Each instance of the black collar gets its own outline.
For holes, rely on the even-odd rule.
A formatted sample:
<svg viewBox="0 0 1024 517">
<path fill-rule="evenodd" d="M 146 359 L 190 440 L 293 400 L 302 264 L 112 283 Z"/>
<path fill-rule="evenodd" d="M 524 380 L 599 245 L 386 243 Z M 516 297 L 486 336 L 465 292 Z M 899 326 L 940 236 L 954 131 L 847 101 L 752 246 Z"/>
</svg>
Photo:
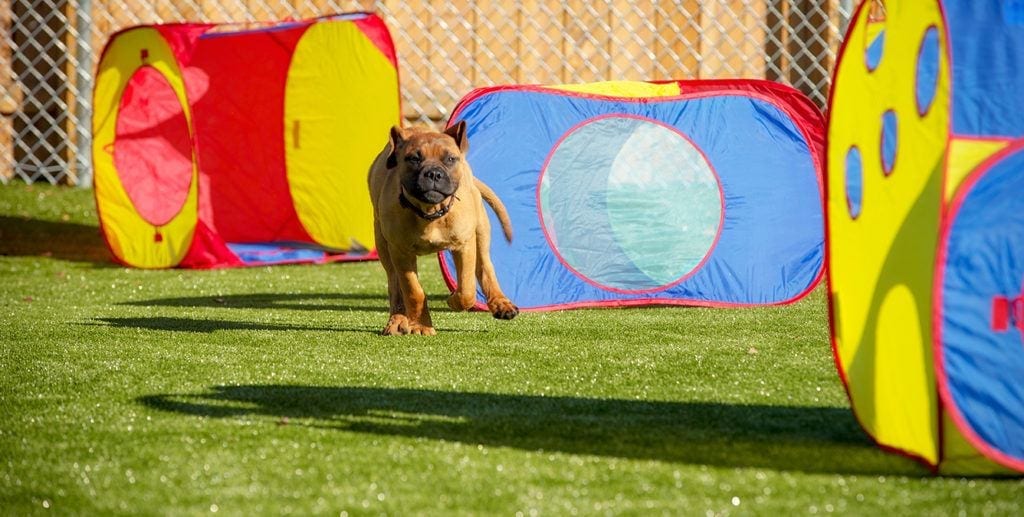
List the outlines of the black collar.
<svg viewBox="0 0 1024 517">
<path fill-rule="evenodd" d="M 449 202 L 433 213 L 428 214 L 424 212 L 418 207 L 408 200 L 403 191 L 400 192 L 399 201 L 402 207 L 412 210 L 417 216 L 425 220 L 430 221 L 436 220 L 446 215 L 450 210 L 457 198 L 454 194 L 449 198 Z"/>
</svg>

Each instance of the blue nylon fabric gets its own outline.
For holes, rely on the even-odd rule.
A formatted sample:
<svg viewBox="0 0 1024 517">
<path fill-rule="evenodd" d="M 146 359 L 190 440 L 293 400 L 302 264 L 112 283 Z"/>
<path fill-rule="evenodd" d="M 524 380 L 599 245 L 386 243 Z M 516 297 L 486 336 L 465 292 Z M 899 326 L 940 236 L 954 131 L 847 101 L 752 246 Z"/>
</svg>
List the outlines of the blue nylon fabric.
<svg viewBox="0 0 1024 517">
<path fill-rule="evenodd" d="M 894 166 L 898 148 L 898 119 L 895 111 L 889 110 L 883 114 L 883 128 L 881 146 L 881 152 L 883 171 L 887 174 L 891 173 Z"/>
<path fill-rule="evenodd" d="M 263 27 L 224 32 L 208 32 L 201 35 L 199 39 L 210 39 L 229 36 L 236 36 L 240 34 L 265 33 L 277 32 L 291 29 L 303 26 L 304 22 L 282 22 L 267 27 Z"/>
<path fill-rule="evenodd" d="M 953 97 L 953 130 L 956 134 L 977 136 L 1024 137 L 1024 97 L 1021 93 L 1021 87 L 1024 83 L 1024 27 L 1020 22 L 1021 3 L 1017 0 L 947 0 L 944 4 L 952 47 L 953 83 L 955 90 Z"/>
<path fill-rule="evenodd" d="M 885 38 L 885 33 L 883 29 L 868 46 L 865 52 L 865 60 L 867 68 L 873 71 L 878 67 L 883 57 Z"/>
<path fill-rule="evenodd" d="M 1024 460 L 1024 377 L 1024 338 L 1011 319 L 1009 331 L 999 332 L 992 329 L 993 298 L 1000 295 L 1012 299 L 1022 296 L 1024 277 L 1024 176 L 1024 151 L 1019 151 L 1002 160 L 985 174 L 971 189 L 951 224 L 943 282 L 941 326 L 942 336 L 941 350 L 950 396 L 968 424 L 980 438 L 996 449 L 1020 461 Z"/>
<path fill-rule="evenodd" d="M 850 148 L 846 155 L 845 166 L 845 187 L 848 211 L 851 218 L 855 219 L 859 216 L 862 207 L 863 185 L 863 166 L 862 159 L 859 148 L 855 146 Z"/>
<path fill-rule="evenodd" d="M 1024 26 L 1024 0 L 1005 0 L 1003 5 L 1004 11 L 1004 18 L 1008 24 L 1019 26 Z"/>
<path fill-rule="evenodd" d="M 919 113 L 928 113 L 932 107 L 937 89 L 939 74 L 939 68 L 941 48 L 938 29 L 932 27 L 927 29 L 922 39 L 916 63 L 915 94 L 916 105 Z"/>
<path fill-rule="evenodd" d="M 507 90 L 487 93 L 463 106 L 458 117 L 468 123 L 469 149 L 467 159 L 477 177 L 489 185 L 506 204 L 516 234 L 512 245 L 502 239 L 496 218 L 488 210 L 492 226 L 491 254 L 499 281 L 509 297 L 523 309 L 568 304 L 650 300 L 724 304 L 765 304 L 789 301 L 809 289 L 824 267 L 823 217 L 818 181 L 808 144 L 791 118 L 767 101 L 741 95 L 724 95 L 686 100 L 614 100 L 566 95 L 560 93 Z M 590 285 L 563 265 L 546 242 L 537 205 L 537 187 L 546 158 L 563 135 L 582 122 L 608 114 L 645 117 L 677 129 L 702 150 L 717 173 L 724 193 L 726 211 L 719 239 L 706 263 L 683 281 L 666 289 L 636 295 L 616 292 Z M 455 269 L 450 253 L 442 255 L 450 271 Z"/>
<path fill-rule="evenodd" d="M 322 250 L 301 248 L 293 248 L 271 243 L 248 244 L 234 243 L 227 243 L 227 247 L 247 265 L 270 265 L 280 263 L 307 262 L 316 262 L 324 260 L 327 256 L 326 252 Z"/>
</svg>

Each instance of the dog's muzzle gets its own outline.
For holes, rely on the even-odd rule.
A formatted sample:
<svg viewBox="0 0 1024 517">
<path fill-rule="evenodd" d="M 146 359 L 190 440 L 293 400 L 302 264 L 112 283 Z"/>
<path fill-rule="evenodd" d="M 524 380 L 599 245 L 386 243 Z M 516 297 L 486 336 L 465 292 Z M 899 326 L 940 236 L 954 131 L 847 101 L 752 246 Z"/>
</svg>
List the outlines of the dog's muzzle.
<svg viewBox="0 0 1024 517">
<path fill-rule="evenodd" d="M 411 194 L 422 201 L 430 203 L 439 203 L 454 193 L 456 189 L 454 183 L 448 173 L 444 169 L 437 167 L 426 168 L 419 172 L 414 187 L 409 189 Z"/>
</svg>

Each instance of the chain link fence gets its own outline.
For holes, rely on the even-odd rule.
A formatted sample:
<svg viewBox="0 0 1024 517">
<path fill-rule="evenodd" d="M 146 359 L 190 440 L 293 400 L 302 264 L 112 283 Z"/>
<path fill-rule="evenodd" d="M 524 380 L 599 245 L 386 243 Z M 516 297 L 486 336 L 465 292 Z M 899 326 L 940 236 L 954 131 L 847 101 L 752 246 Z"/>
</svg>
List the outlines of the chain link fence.
<svg viewBox="0 0 1024 517">
<path fill-rule="evenodd" d="M 425 0 L 405 1 L 269 0 L 0 0 L 0 164 L 0 181 L 50 182 L 87 186 L 91 184 L 90 129 L 93 74 L 103 45 L 113 32 L 132 25 L 177 21 L 262 21 L 310 17 L 344 11 L 371 10 L 380 13 L 392 30 L 400 61 L 404 117 L 411 122 L 440 125 L 458 100 L 474 87 L 511 83 L 557 84 L 609 80 L 645 80 L 737 77 L 770 79 L 793 85 L 824 106 L 837 49 L 853 7 L 853 0 Z"/>
</svg>

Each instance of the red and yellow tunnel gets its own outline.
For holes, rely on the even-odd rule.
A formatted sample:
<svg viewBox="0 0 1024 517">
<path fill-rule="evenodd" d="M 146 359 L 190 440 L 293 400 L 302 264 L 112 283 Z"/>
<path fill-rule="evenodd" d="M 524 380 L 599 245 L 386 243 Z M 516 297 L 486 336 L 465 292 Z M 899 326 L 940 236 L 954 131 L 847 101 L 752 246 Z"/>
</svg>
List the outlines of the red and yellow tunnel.
<svg viewBox="0 0 1024 517">
<path fill-rule="evenodd" d="M 372 211 L 366 184 L 368 166 L 386 142 L 389 128 L 400 121 L 397 62 L 391 38 L 382 20 L 373 14 L 358 13 L 258 26 L 183 24 L 137 27 L 120 32 L 111 39 L 101 58 L 95 91 L 94 132 L 95 195 L 103 233 L 114 256 L 122 263 L 142 268 L 231 266 L 255 263 L 373 258 Z"/>
</svg>

